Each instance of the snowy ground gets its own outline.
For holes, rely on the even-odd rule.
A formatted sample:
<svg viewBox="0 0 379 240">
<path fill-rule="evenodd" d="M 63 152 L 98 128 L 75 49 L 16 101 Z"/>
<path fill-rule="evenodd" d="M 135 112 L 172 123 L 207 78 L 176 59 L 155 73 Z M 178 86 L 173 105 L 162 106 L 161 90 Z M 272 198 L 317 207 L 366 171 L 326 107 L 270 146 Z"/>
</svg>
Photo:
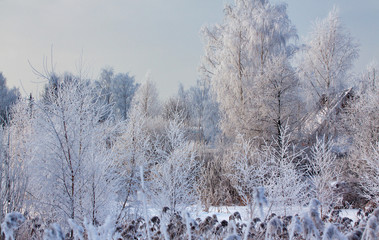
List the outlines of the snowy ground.
<svg viewBox="0 0 379 240">
<path fill-rule="evenodd" d="M 216 215 L 219 222 L 223 220 L 229 221 L 229 216 L 235 212 L 239 212 L 241 216 L 243 222 L 247 222 L 251 220 L 249 210 L 247 206 L 228 206 L 210 207 L 208 212 L 202 211 L 200 206 L 194 206 L 190 208 L 189 207 L 188 211 L 193 219 L 199 218 L 203 220 L 208 216 Z M 304 213 L 308 211 L 308 207 L 296 207 L 288 208 L 284 209 L 284 207 L 280 208 L 271 208 L 271 210 L 269 206 L 264 207 L 264 212 L 265 216 L 274 213 L 278 215 L 284 215 L 285 211 L 287 216 L 297 214 L 301 216 Z M 346 217 L 351 219 L 355 222 L 358 220 L 357 215 L 357 209 L 342 209 L 339 215 L 341 218 Z M 156 216 L 160 216 L 160 211 L 150 208 L 149 211 L 149 217 Z M 258 209 L 255 209 L 253 213 L 253 218 L 259 217 Z"/>
<path fill-rule="evenodd" d="M 229 216 L 235 212 L 239 212 L 241 215 L 243 221 L 247 221 L 250 219 L 249 214 L 248 207 L 244 206 L 223 206 L 221 207 L 211 207 L 208 212 L 200 211 L 202 212 L 192 212 L 191 217 L 193 218 L 199 217 L 204 220 L 208 216 L 216 215 L 218 220 L 229 220 Z M 356 213 L 357 213 L 358 209 L 341 209 L 340 218 L 348 217 L 354 221 L 354 222 L 358 220 Z M 299 208 L 293 208 L 292 211 L 288 211 L 288 215 L 293 215 L 297 214 L 301 215 L 309 209 L 307 207 Z M 284 211 L 277 211 L 272 208 L 268 214 L 275 213 L 281 215 L 277 213 Z M 264 208 L 264 213 L 267 214 L 269 210 L 269 206 Z M 255 210 L 254 217 L 258 217 L 258 212 L 259 211 Z"/>
</svg>

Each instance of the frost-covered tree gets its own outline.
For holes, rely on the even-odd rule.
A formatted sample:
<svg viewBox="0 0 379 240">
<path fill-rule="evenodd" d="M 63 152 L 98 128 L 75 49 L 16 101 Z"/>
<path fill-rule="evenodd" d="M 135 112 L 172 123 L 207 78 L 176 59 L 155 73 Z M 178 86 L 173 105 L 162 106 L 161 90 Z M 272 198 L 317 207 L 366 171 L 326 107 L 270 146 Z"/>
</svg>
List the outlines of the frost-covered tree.
<svg viewBox="0 0 379 240">
<path fill-rule="evenodd" d="M 113 102 L 112 89 L 112 82 L 114 78 L 114 72 L 113 68 L 108 67 L 103 69 L 102 70 L 100 74 L 100 78 L 96 83 L 102 91 L 102 97 L 103 97 L 106 104 L 110 104 Z"/>
<path fill-rule="evenodd" d="M 273 133 L 278 134 L 276 125 L 284 123 L 289 112 L 283 107 L 288 106 L 286 95 L 291 92 L 290 88 L 295 86 L 296 79 L 288 61 L 295 49 L 292 41 L 296 39 L 296 31 L 287 15 L 285 4 L 272 4 L 267 0 L 236 0 L 233 5 L 225 6 L 225 16 L 222 24 L 203 29 L 203 34 L 205 41 L 205 55 L 200 69 L 204 78 L 210 81 L 221 111 L 221 127 L 224 133 L 232 137 L 239 133 L 243 134 L 248 137 L 261 136 L 269 139 Z"/>
<path fill-rule="evenodd" d="M 133 76 L 131 76 L 127 73 L 120 73 L 116 75 L 115 76 L 112 83 L 112 92 L 114 104 L 115 112 L 123 119 L 127 119 L 127 114 L 131 105 L 132 100 L 137 89 L 138 89 L 139 85 L 138 83 L 135 83 L 135 80 Z"/>
<path fill-rule="evenodd" d="M 188 96 L 190 105 L 192 125 L 197 128 L 197 140 L 201 142 L 210 143 L 215 142 L 217 135 L 221 132 L 218 125 L 219 121 L 219 111 L 217 102 L 212 98 L 211 93 L 210 85 L 206 81 L 202 80 L 198 80 L 196 86 L 192 87 L 188 90 Z"/>
<path fill-rule="evenodd" d="M 33 151 L 34 147 L 32 144 L 33 130 L 31 109 L 29 101 L 25 100 L 21 100 L 11 108 L 10 114 L 13 116 L 9 121 L 8 125 L 0 129 L 0 222 L 2 222 L 6 214 L 11 212 L 28 210 L 25 204 L 27 187 L 28 187 L 30 174 L 28 170 L 30 162 L 33 158 Z"/>
<path fill-rule="evenodd" d="M 197 198 L 196 189 L 196 179 L 198 175 L 199 163 L 196 159 L 196 152 L 194 144 L 186 140 L 184 131 L 183 130 L 183 122 L 180 118 L 176 118 L 175 121 L 170 121 L 166 129 L 165 141 L 161 142 L 160 148 L 158 150 L 158 161 L 151 170 L 151 177 L 149 185 L 151 199 L 155 205 L 162 209 L 164 207 L 168 207 L 172 213 L 184 210 L 188 206 L 196 202 Z"/>
<path fill-rule="evenodd" d="M 273 207 L 284 208 L 277 211 L 283 211 L 285 215 L 288 208 L 295 207 L 305 203 L 308 200 L 306 196 L 307 183 L 304 181 L 304 177 L 299 170 L 301 170 L 299 164 L 302 156 L 302 152 L 297 150 L 290 142 L 290 135 L 287 127 L 281 130 L 280 142 L 276 142 L 272 145 L 266 145 L 263 150 L 259 150 L 253 142 L 242 138 L 242 136 L 238 136 L 232 152 L 230 165 L 231 173 L 227 176 L 232 179 L 233 186 L 237 189 L 243 201 L 251 207 L 253 203 L 255 187 L 263 186 L 266 192 L 269 201 Z"/>
<path fill-rule="evenodd" d="M 316 138 L 316 142 L 311 149 L 311 155 L 309 161 L 309 168 L 310 178 L 312 186 L 312 193 L 311 195 L 319 200 L 324 208 L 324 210 L 327 210 L 337 204 L 338 204 L 338 196 L 334 190 L 335 186 L 335 183 L 339 181 L 341 176 L 341 171 L 340 166 L 337 165 L 336 157 L 335 153 L 332 152 L 333 148 L 333 143 L 331 139 L 328 140 L 324 137 L 320 138 Z M 322 213 L 323 212 L 323 208 L 321 208 Z"/>
<path fill-rule="evenodd" d="M 242 135 L 238 135 L 234 144 L 232 148 L 228 154 L 227 158 L 230 158 L 230 162 L 226 164 L 225 168 L 231 170 L 227 172 L 227 177 L 231 179 L 231 182 L 233 186 L 237 191 L 243 202 L 245 204 L 249 206 L 250 215 L 252 216 L 254 209 L 253 210 L 254 199 L 256 188 L 263 185 L 265 181 L 264 179 L 270 171 L 269 163 L 265 162 L 266 159 L 264 159 L 262 154 L 256 146 L 253 141 L 245 139 Z"/>
<path fill-rule="evenodd" d="M 350 71 L 353 65 L 354 60 L 358 58 L 358 45 L 351 35 L 343 26 L 338 14 L 338 10 L 334 8 L 325 19 L 316 21 L 314 24 L 312 33 L 310 35 L 304 55 L 304 58 L 301 65 L 303 79 L 308 85 L 307 90 L 310 105 L 314 107 L 315 103 L 320 103 L 329 110 L 331 101 L 332 94 L 337 92 L 350 85 L 351 75 Z"/>
<path fill-rule="evenodd" d="M 101 71 L 100 78 L 96 83 L 102 91 L 102 96 L 106 104 L 113 104 L 113 107 L 115 114 L 125 120 L 135 93 L 139 86 L 139 84 L 135 82 L 134 76 L 130 76 L 129 73 L 121 73 L 115 74 L 113 68 L 106 68 Z"/>
<path fill-rule="evenodd" d="M 348 166 L 351 171 L 354 181 L 359 180 L 366 190 L 367 196 L 365 197 L 371 198 L 377 196 L 377 192 L 368 190 L 373 188 L 367 186 L 375 186 L 375 181 L 377 172 L 372 164 L 375 164 L 375 160 L 378 138 L 379 140 L 379 119 L 378 115 L 379 109 L 379 87 L 377 74 L 378 70 L 378 66 L 374 63 L 371 63 L 361 77 L 360 84 L 354 88 L 354 95 L 346 105 L 346 109 L 343 113 L 342 117 L 343 123 L 343 130 L 349 135 L 348 154 Z"/>
<path fill-rule="evenodd" d="M 45 70 L 45 73 L 43 73 L 37 72 L 38 76 L 39 76 L 44 79 L 48 81 L 47 82 L 44 87 L 43 93 L 42 94 L 42 98 L 45 104 L 47 104 L 54 100 L 57 97 L 58 93 L 63 86 L 68 84 L 74 82 L 76 78 L 70 73 L 66 72 L 62 76 L 58 76 L 56 73 Z"/>
<path fill-rule="evenodd" d="M 379 68 L 375 63 L 369 65 L 366 71 L 362 76 L 360 85 L 357 88 L 354 99 L 349 102 L 347 112 L 344 116 L 347 127 L 347 131 L 352 135 L 354 142 L 354 153 L 356 158 L 360 158 L 359 154 L 366 152 L 367 150 L 371 150 L 371 146 L 375 144 L 379 137 L 379 119 L 377 114 L 379 110 L 378 101 L 379 103 L 379 84 L 378 78 L 376 75 Z"/>
<path fill-rule="evenodd" d="M 264 121 L 270 127 L 266 129 L 268 135 L 273 136 L 280 146 L 282 131 L 285 127 L 288 131 L 292 131 L 302 116 L 302 101 L 300 97 L 298 80 L 295 69 L 291 65 L 287 54 L 280 54 L 282 55 L 275 56 L 268 60 L 262 78 L 258 83 L 259 95 L 262 101 L 261 105 L 264 106 L 260 112 L 261 115 L 265 116 Z"/>
<path fill-rule="evenodd" d="M 180 82 L 177 94 L 171 97 L 167 100 L 165 102 L 163 105 L 162 112 L 162 117 L 167 121 L 174 121 L 179 115 L 181 119 L 182 119 L 184 124 L 189 128 L 192 124 L 192 107 L 190 104 L 190 97 L 189 92 L 184 90 L 184 86 Z"/>
<path fill-rule="evenodd" d="M 175 119 L 179 114 L 183 120 L 183 123 L 188 126 L 190 123 L 191 118 L 189 105 L 188 104 L 185 100 L 180 98 L 181 97 L 170 97 L 165 103 L 163 107 L 162 115 L 165 120 L 168 121 L 175 121 Z"/>
<path fill-rule="evenodd" d="M 158 91 L 155 83 L 151 81 L 150 76 L 148 73 L 146 77 L 146 82 L 145 82 L 140 86 L 136 92 L 135 96 L 133 99 L 133 104 L 138 106 L 140 108 L 141 113 L 147 116 L 148 117 L 153 117 L 157 116 L 160 112 L 161 106 L 158 96 Z"/>
<path fill-rule="evenodd" d="M 268 197 L 273 206 L 279 207 L 283 207 L 283 211 L 286 216 L 288 207 L 290 210 L 291 208 L 300 206 L 307 202 L 308 202 L 307 192 L 308 184 L 302 173 L 304 169 L 301 166 L 303 158 L 303 152 L 298 150 L 296 146 L 291 143 L 291 135 L 287 126 L 283 126 L 280 131 L 280 135 L 278 140 L 274 140 L 273 145 L 267 147 L 265 151 L 266 158 L 271 159 L 270 173 L 268 175 L 267 186 L 265 186 Z"/>
<path fill-rule="evenodd" d="M 111 156 L 111 145 L 107 142 L 112 132 L 109 119 L 104 118 L 106 112 L 109 112 L 109 105 L 105 105 L 88 82 L 79 78 L 73 77 L 72 81 L 64 82 L 55 92 L 47 92 L 44 101 L 36 102 L 34 142 L 36 149 L 32 163 L 31 170 L 32 175 L 30 189 L 33 194 L 33 201 L 35 210 L 42 214 L 48 220 L 53 219 L 67 226 L 65 221 L 69 218 L 82 221 L 85 216 L 94 223 L 104 219 L 113 203 L 112 189 L 106 178 Z"/>
<path fill-rule="evenodd" d="M 367 154 L 362 157 L 362 161 L 358 161 L 364 164 L 360 169 L 363 170 L 361 174 L 360 175 L 361 184 L 365 190 L 366 196 L 369 199 L 374 199 L 375 201 L 379 201 L 378 197 L 379 195 L 379 140 L 375 145 L 371 145 L 371 150 L 370 150 L 365 153 Z"/>
<path fill-rule="evenodd" d="M 379 86 L 378 66 L 376 62 L 374 61 L 368 65 L 367 70 L 363 77 L 362 86 L 363 88 L 367 88 L 367 90 L 369 90 L 373 91 L 378 90 Z"/>
<path fill-rule="evenodd" d="M 139 175 L 139 167 L 142 166 L 147 168 L 152 155 L 152 147 L 147 129 L 146 128 L 146 115 L 142 110 L 138 104 L 132 106 L 128 115 L 128 118 L 126 122 L 120 124 L 119 130 L 121 135 L 117 139 L 115 143 L 115 155 L 112 168 L 113 175 L 116 181 L 115 182 L 118 199 L 121 205 L 118 207 L 117 220 L 124 217 L 127 213 L 127 208 L 133 200 L 135 200 L 136 192 L 140 187 L 139 185 L 141 177 Z"/>
<path fill-rule="evenodd" d="M 6 85 L 6 79 L 3 74 L 4 73 L 0 72 L 0 125 L 2 125 L 6 124 L 9 120 L 10 110 L 12 105 L 15 104 L 20 95 L 19 90 L 16 88 L 9 89 Z"/>
</svg>

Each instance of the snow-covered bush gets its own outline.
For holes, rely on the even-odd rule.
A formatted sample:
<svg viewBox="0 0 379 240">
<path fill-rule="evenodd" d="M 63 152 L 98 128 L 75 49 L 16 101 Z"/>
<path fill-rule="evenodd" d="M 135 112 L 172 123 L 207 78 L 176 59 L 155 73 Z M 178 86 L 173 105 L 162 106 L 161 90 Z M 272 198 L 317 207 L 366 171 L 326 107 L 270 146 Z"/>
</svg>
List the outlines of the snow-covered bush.
<svg viewBox="0 0 379 240">
<path fill-rule="evenodd" d="M 362 240 L 375 240 L 379 238 L 377 236 L 378 232 L 378 220 L 376 216 L 373 215 L 368 219 L 367 224 L 362 236 Z"/>
<path fill-rule="evenodd" d="M 25 218 L 21 213 L 17 212 L 13 212 L 9 213 L 5 216 L 4 221 L 1 225 L 1 234 L 4 234 L 5 238 L 5 240 L 14 240 L 14 233 L 20 226 L 25 220 Z"/>
<path fill-rule="evenodd" d="M 316 239 L 320 239 L 320 233 L 312 219 L 308 214 L 309 213 L 305 213 L 302 219 L 302 226 L 303 232 L 305 239 L 312 239 L 314 236 Z"/>
<path fill-rule="evenodd" d="M 188 206 L 197 202 L 197 190 L 196 180 L 199 174 L 199 163 L 196 159 L 195 143 L 188 142 L 184 134 L 182 122 L 179 118 L 174 121 L 170 121 L 166 130 L 167 141 L 162 142 L 158 150 L 158 161 L 155 166 L 151 169 L 151 180 L 146 184 L 149 191 L 148 193 L 153 203 L 160 209 L 164 207 L 168 207 L 172 213 L 183 210 Z"/>
<path fill-rule="evenodd" d="M 254 210 L 253 205 L 255 200 L 262 199 L 261 196 L 257 199 L 256 196 L 258 196 L 260 192 L 257 188 L 265 183 L 265 179 L 270 171 L 270 163 L 265 162 L 266 159 L 262 157 L 262 152 L 256 147 L 255 142 L 245 138 L 241 135 L 238 135 L 235 142 L 226 157 L 229 160 L 224 162 L 224 168 L 228 171 L 226 177 L 230 179 L 233 186 L 237 191 L 244 204 L 248 205 L 251 218 Z"/>
<path fill-rule="evenodd" d="M 329 208 L 335 206 L 339 197 L 336 193 L 334 188 L 333 183 L 339 181 L 341 176 L 341 171 L 339 166 L 337 165 L 335 153 L 332 152 L 333 144 L 331 139 L 327 140 L 325 136 L 321 138 L 317 138 L 315 143 L 311 150 L 311 157 L 309 160 L 309 168 L 310 178 L 312 185 L 312 192 L 311 196 L 318 199 L 321 203 L 321 212 L 322 214 L 326 213 Z M 326 208 L 324 212 L 323 207 Z"/>
<path fill-rule="evenodd" d="M 108 216 L 105 220 L 102 226 L 95 226 L 91 223 L 89 222 L 85 219 L 83 225 L 84 223 L 85 230 L 87 234 L 88 240 L 112 240 L 115 235 L 117 235 L 116 231 L 116 225 L 115 220 L 111 218 L 113 217 Z"/>
<path fill-rule="evenodd" d="M 238 136 L 235 144 L 234 144 L 230 153 L 230 159 L 227 163 L 227 168 L 231 170 L 227 176 L 232 180 L 233 186 L 238 192 L 245 204 L 249 205 L 251 210 L 254 191 L 256 187 L 263 186 L 269 201 L 275 207 L 285 207 L 281 210 L 286 215 L 287 207 L 300 206 L 308 201 L 306 191 L 308 186 L 303 175 L 299 164 L 302 157 L 302 152 L 297 150 L 295 146 L 290 143 L 290 138 L 289 129 L 286 127 L 281 130 L 281 134 L 279 138 L 279 143 L 275 138 L 273 144 L 263 146 L 262 150 L 258 148 L 255 142 L 244 138 L 241 134 Z"/>
<path fill-rule="evenodd" d="M 273 207 L 285 207 L 281 210 L 277 210 L 277 213 L 282 213 L 287 216 L 288 208 L 298 207 L 303 205 L 310 200 L 306 193 L 309 186 L 303 173 L 304 169 L 301 165 L 303 158 L 303 152 L 296 146 L 291 143 L 291 134 L 287 124 L 280 131 L 279 139 L 274 139 L 273 145 L 266 146 L 264 153 L 267 164 L 270 164 L 268 176 L 265 184 L 264 184 L 269 201 L 273 204 Z"/>
<path fill-rule="evenodd" d="M 62 230 L 58 223 L 54 223 L 47 229 L 45 229 L 44 233 L 43 240 L 64 240 L 64 235 Z"/>
<path fill-rule="evenodd" d="M 83 227 L 79 225 L 72 219 L 68 219 L 68 221 L 69 225 L 73 232 L 73 234 L 74 240 L 84 240 L 84 235 L 83 237 L 84 231 Z"/>
<path fill-rule="evenodd" d="M 229 173 L 228 169 L 225 169 L 223 164 L 224 160 L 221 153 L 219 153 L 223 151 L 220 147 L 219 149 L 211 149 L 199 152 L 199 157 L 202 161 L 201 166 L 199 179 L 197 181 L 199 185 L 198 191 L 201 199 L 202 204 L 204 205 L 205 211 L 208 211 L 211 206 L 218 206 L 231 203 L 233 192 L 229 189 L 234 189 L 231 185 L 230 179 L 225 177 L 227 171 Z"/>
<path fill-rule="evenodd" d="M 301 223 L 300 219 L 298 215 L 295 215 L 292 220 L 292 222 L 289 228 L 289 239 L 292 240 L 297 236 L 301 235 L 303 232 L 302 224 Z"/>
<path fill-rule="evenodd" d="M 117 199 L 120 204 L 117 208 L 118 220 L 125 217 L 127 208 L 132 206 L 133 199 L 137 198 L 136 193 L 140 188 L 140 184 L 139 167 L 142 166 L 147 168 L 150 160 L 151 160 L 152 146 L 150 143 L 150 138 L 146 128 L 146 123 L 147 117 L 138 104 L 133 104 L 130 109 L 127 120 L 119 125 L 120 136 L 118 136 L 114 144 L 114 154 L 113 163 L 111 167 L 112 171 L 112 176 L 115 180 L 114 184 L 115 184 L 114 188 L 117 195 Z"/>
<path fill-rule="evenodd" d="M 337 228 L 334 224 L 330 223 L 326 226 L 322 240 L 347 240 L 347 239 Z"/>
<path fill-rule="evenodd" d="M 374 201 L 379 202 L 379 147 L 379 141 L 375 144 L 377 145 L 372 145 L 368 152 L 367 151 L 365 155 L 363 158 L 364 167 L 362 172 L 360 176 L 361 176 L 361 184 L 365 190 L 366 196 L 369 199 L 374 199 Z"/>
<path fill-rule="evenodd" d="M 319 208 L 321 205 L 320 201 L 319 200 L 314 198 L 313 200 L 312 198 L 309 204 L 309 211 L 308 213 L 313 222 L 315 226 L 318 230 L 320 232 L 322 232 L 324 228 L 324 224 L 320 216 L 319 209 Z"/>
<path fill-rule="evenodd" d="M 276 216 L 275 216 L 268 222 L 267 226 L 265 240 L 269 240 L 279 238 L 281 234 L 283 229 L 283 224 L 281 220 Z"/>
</svg>

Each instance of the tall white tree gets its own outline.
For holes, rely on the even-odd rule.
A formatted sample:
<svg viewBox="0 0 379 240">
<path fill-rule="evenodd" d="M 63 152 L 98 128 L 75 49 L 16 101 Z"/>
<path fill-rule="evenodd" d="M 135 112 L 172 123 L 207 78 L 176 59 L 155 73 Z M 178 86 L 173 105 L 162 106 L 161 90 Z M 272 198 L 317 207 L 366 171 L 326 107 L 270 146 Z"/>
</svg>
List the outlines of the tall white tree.
<svg viewBox="0 0 379 240">
<path fill-rule="evenodd" d="M 146 73 L 146 81 L 140 86 L 136 92 L 135 96 L 133 99 L 133 104 L 138 106 L 138 107 L 142 109 L 140 111 L 148 117 L 153 117 L 157 116 L 160 112 L 161 107 L 160 102 L 158 96 L 158 91 L 156 87 L 156 85 L 151 79 L 150 73 Z"/>
<path fill-rule="evenodd" d="M 115 182 L 116 186 L 115 189 L 117 192 L 119 205 L 117 209 L 117 220 L 126 217 L 128 208 L 135 199 L 137 190 L 140 188 L 140 181 L 141 177 L 139 168 L 142 167 L 145 169 L 149 168 L 150 161 L 152 160 L 152 146 L 146 124 L 147 117 L 142 108 L 138 104 L 131 106 L 127 121 L 120 124 L 119 131 L 120 129 L 120 134 L 115 143 L 115 154 L 112 168 L 113 175 L 116 180 Z"/>
<path fill-rule="evenodd" d="M 30 197 L 25 195 L 28 188 L 30 172 L 28 171 L 30 163 L 33 158 L 33 154 L 34 146 L 32 145 L 33 127 L 32 123 L 33 115 L 31 112 L 30 102 L 26 100 L 21 100 L 17 103 L 16 103 L 10 111 L 12 118 L 9 120 L 8 125 L 0 129 L 0 212 L 0 221 L 2 222 L 6 214 L 12 212 L 16 211 L 20 212 L 24 211 L 28 211 L 26 200 Z"/>
<path fill-rule="evenodd" d="M 112 133 L 109 119 L 104 117 L 110 106 L 101 101 L 88 81 L 74 77 L 71 81 L 63 83 L 56 91 L 47 93 L 44 100 L 35 104 L 35 113 L 36 119 L 34 135 L 36 150 L 32 164 L 32 181 L 30 185 L 36 210 L 48 219 L 53 219 L 67 226 L 67 218 L 82 221 L 85 217 L 95 223 L 104 219 L 113 202 L 112 188 L 109 187 L 106 176 L 110 161 L 111 146 L 108 141 Z"/>
<path fill-rule="evenodd" d="M 210 80 L 222 113 L 221 120 L 221 129 L 229 136 L 235 136 L 238 132 L 248 137 L 263 136 L 267 139 L 271 138 L 271 134 L 278 129 L 276 125 L 286 121 L 283 106 L 287 106 L 285 95 L 288 87 L 293 87 L 296 80 L 288 62 L 295 49 L 292 43 L 297 37 L 295 29 L 287 15 L 285 4 L 270 4 L 268 0 L 236 0 L 233 5 L 225 6 L 225 16 L 222 24 L 203 29 L 203 34 L 205 41 L 205 55 L 202 62 L 201 71 L 204 77 Z M 279 101 L 270 100 L 266 102 L 269 96 L 275 99 L 279 97 Z M 272 110 L 279 114 L 266 114 Z M 279 67 L 272 68 L 273 64 Z M 275 107 L 269 106 L 275 103 Z"/>
<path fill-rule="evenodd" d="M 358 56 L 358 45 L 352 36 L 343 26 L 339 17 L 338 10 L 334 8 L 325 19 L 316 21 L 314 24 L 312 33 L 310 35 L 304 55 L 304 59 L 301 65 L 303 78 L 308 85 L 309 101 L 311 105 L 319 102 L 330 109 L 331 98 L 334 93 L 341 90 L 346 87 L 352 84 L 348 82 L 351 80 L 351 69 Z"/>
</svg>

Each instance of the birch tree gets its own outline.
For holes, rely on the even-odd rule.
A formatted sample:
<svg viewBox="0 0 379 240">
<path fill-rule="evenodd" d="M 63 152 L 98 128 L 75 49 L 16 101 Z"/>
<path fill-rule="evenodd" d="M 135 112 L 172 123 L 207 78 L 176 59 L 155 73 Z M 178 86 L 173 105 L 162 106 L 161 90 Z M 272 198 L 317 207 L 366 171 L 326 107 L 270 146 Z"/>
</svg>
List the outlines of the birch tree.
<svg viewBox="0 0 379 240">
<path fill-rule="evenodd" d="M 33 128 L 32 122 L 33 116 L 31 109 L 30 102 L 26 100 L 21 100 L 14 105 L 10 111 L 12 118 L 9 120 L 8 125 L 0 129 L 0 212 L 0 222 L 2 222 L 6 214 L 12 212 L 18 211 L 16 212 L 28 211 L 26 200 L 30 197 L 26 194 L 28 189 L 30 174 L 28 170 L 31 162 L 33 158 L 34 148 L 32 144 Z"/>
<path fill-rule="evenodd" d="M 352 36 L 343 26 L 339 17 L 338 9 L 334 8 L 325 19 L 316 21 L 313 26 L 313 30 L 310 35 L 304 55 L 304 59 L 301 65 L 303 78 L 306 82 L 310 98 L 309 101 L 310 105 L 314 107 L 315 103 L 320 103 L 329 110 L 332 96 L 335 93 L 350 85 L 351 75 L 351 69 L 355 60 L 358 58 L 358 45 Z"/>
<path fill-rule="evenodd" d="M 158 96 L 158 91 L 156 87 L 156 84 L 152 81 L 149 72 L 146 76 L 146 81 L 140 86 L 136 92 L 135 96 L 133 99 L 133 104 L 138 106 L 140 108 L 141 113 L 147 116 L 148 117 L 153 117 L 157 116 L 160 112 L 161 106 Z"/>
<path fill-rule="evenodd" d="M 285 4 L 271 4 L 266 0 L 236 0 L 233 5 L 226 5 L 224 21 L 219 25 L 203 29 L 203 36 L 205 40 L 205 55 L 200 69 L 203 77 L 211 82 L 212 88 L 220 105 L 221 117 L 221 128 L 226 135 L 233 137 L 239 132 L 247 137 L 262 136 L 269 140 L 274 132 L 278 136 L 277 126 L 286 121 L 283 106 L 287 105 L 284 97 L 288 87 L 295 87 L 295 79 L 288 61 L 296 49 L 293 43 L 297 37 L 295 29 L 287 15 Z M 276 64 L 278 68 L 271 68 Z M 270 113 L 274 110 L 277 114 Z M 275 101 L 276 97 L 280 101 Z"/>
<path fill-rule="evenodd" d="M 88 81 L 74 77 L 71 81 L 65 82 L 55 91 L 46 93 L 46 101 L 36 103 L 36 116 L 34 143 L 37 149 L 33 161 L 31 190 L 36 210 L 43 214 L 47 219 L 53 219 L 67 226 L 65 220 L 69 218 L 81 222 L 85 217 L 95 223 L 104 219 L 105 215 L 112 204 L 112 190 L 107 183 L 106 177 L 110 156 L 110 146 L 106 143 L 112 132 L 110 126 L 110 120 L 104 117 L 110 105 L 104 105 L 97 96 Z"/>
</svg>

